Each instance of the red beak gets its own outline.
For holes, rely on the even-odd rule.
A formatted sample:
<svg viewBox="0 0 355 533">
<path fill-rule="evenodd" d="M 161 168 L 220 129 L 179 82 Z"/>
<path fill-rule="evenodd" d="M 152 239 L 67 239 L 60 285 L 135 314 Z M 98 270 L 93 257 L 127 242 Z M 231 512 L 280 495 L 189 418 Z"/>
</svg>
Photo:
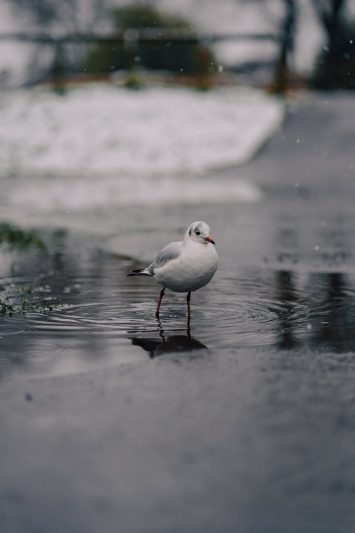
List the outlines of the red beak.
<svg viewBox="0 0 355 533">
<path fill-rule="evenodd" d="M 215 245 L 215 241 L 213 240 L 211 236 L 209 236 L 205 238 L 206 241 L 214 245 Z"/>
</svg>

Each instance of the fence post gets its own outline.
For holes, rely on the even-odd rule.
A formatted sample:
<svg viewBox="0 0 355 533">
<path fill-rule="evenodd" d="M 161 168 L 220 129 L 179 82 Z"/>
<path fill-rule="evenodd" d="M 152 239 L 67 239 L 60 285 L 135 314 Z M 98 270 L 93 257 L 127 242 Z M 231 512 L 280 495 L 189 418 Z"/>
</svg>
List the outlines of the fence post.
<svg viewBox="0 0 355 533">
<path fill-rule="evenodd" d="M 54 56 L 52 68 L 52 72 L 53 86 L 55 92 L 59 94 L 65 94 L 65 57 L 63 43 L 60 41 L 56 41 L 54 45 Z"/>
</svg>

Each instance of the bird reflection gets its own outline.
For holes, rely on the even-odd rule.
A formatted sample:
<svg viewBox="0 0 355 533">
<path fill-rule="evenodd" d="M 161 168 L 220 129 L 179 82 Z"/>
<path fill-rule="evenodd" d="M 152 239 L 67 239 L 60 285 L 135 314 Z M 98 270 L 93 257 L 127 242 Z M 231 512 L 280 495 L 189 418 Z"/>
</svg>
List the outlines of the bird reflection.
<svg viewBox="0 0 355 533">
<path fill-rule="evenodd" d="M 276 287 L 278 291 L 279 300 L 281 301 L 282 307 L 277 314 L 278 314 L 279 324 L 279 331 L 277 345 L 278 348 L 288 350 L 297 346 L 298 342 L 294 333 L 295 321 L 294 312 L 296 304 L 296 293 L 293 278 L 293 274 L 289 271 L 282 270 L 276 272 Z"/>
<path fill-rule="evenodd" d="M 190 328 L 188 323 L 186 334 L 184 335 L 180 334 L 176 334 L 169 335 L 165 333 L 159 320 L 158 323 L 158 336 L 152 337 L 129 337 L 133 345 L 139 346 L 149 353 L 149 357 L 152 359 L 169 353 L 190 352 L 209 349 L 208 347 L 196 339 L 191 336 Z"/>
</svg>

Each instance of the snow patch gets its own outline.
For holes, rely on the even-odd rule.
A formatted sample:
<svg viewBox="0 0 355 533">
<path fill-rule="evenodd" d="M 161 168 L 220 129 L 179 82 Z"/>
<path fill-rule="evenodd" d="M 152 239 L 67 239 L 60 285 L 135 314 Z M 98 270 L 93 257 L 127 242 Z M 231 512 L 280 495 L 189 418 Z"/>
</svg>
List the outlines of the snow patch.
<svg viewBox="0 0 355 533">
<path fill-rule="evenodd" d="M 47 174 L 114 173 L 118 175 L 143 175 L 159 173 L 172 173 L 185 171 L 202 172 L 212 167 L 245 162 L 280 124 L 283 114 L 283 107 L 280 102 L 258 91 L 250 89 L 223 89 L 205 93 L 181 89 L 152 89 L 134 92 L 103 85 L 75 89 L 63 97 L 44 91 L 21 91 L 3 96 L 0 101 L 1 116 L 0 131 L 0 175 L 16 174 L 20 175 L 36 173 Z"/>
<path fill-rule="evenodd" d="M 42 89 L 4 93 L 0 99 L 0 175 L 8 202 L 19 205 L 32 201 L 40 208 L 51 209 L 54 204 L 61 208 L 87 208 L 109 204 L 192 202 L 230 200 L 255 201 L 260 198 L 259 189 L 247 182 L 207 178 L 215 168 L 246 162 L 280 125 L 285 110 L 282 102 L 258 90 L 246 88 L 225 88 L 203 93 L 187 89 L 153 88 L 134 92 L 103 84 L 75 88 L 62 97 Z"/>
</svg>

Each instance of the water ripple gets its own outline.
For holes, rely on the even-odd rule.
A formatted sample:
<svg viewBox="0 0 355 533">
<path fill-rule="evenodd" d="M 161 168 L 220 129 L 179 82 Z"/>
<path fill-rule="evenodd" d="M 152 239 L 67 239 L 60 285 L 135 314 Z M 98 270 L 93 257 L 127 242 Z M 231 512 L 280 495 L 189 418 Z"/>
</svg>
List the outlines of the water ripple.
<svg viewBox="0 0 355 533">
<path fill-rule="evenodd" d="M 171 353 L 174 349 L 189 352 L 200 345 L 211 350 L 254 348 L 271 349 L 292 349 L 301 345 L 316 350 L 323 346 L 336 352 L 351 351 L 355 346 L 354 320 L 355 314 L 355 299 L 354 280 L 342 274 L 300 274 L 290 271 L 280 271 L 264 268 L 235 271 L 221 271 L 213 282 L 205 289 L 192 296 L 192 319 L 190 332 L 187 325 L 185 296 L 167 292 L 161 310 L 161 323 L 157 322 L 154 313 L 159 289 L 153 280 L 131 280 L 126 277 L 126 267 L 117 268 L 117 261 L 107 256 L 104 263 L 105 272 L 60 272 L 51 282 L 52 311 L 30 311 L 24 316 L 18 315 L 2 320 L 0 336 L 4 348 L 22 350 L 24 365 L 32 365 L 47 375 L 62 367 L 59 363 L 65 356 L 76 362 L 73 367 L 66 365 L 74 372 L 84 369 L 142 359 L 148 350 L 150 358 L 156 354 Z M 39 359 L 36 353 L 45 346 L 47 362 Z M 6 362 L 4 357 L 0 363 L 0 372 Z"/>
</svg>

